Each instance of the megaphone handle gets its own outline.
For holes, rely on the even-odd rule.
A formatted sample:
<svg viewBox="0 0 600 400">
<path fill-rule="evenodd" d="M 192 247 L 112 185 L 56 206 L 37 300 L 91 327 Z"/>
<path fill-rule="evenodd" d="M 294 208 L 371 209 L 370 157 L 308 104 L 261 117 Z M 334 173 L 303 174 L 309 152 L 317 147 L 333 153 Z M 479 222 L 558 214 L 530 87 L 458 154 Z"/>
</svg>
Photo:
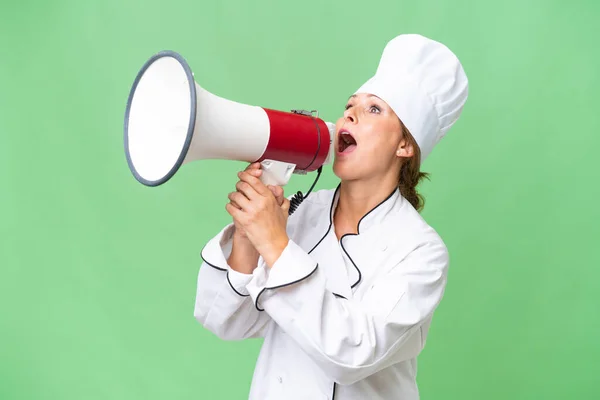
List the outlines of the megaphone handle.
<svg viewBox="0 0 600 400">
<path fill-rule="evenodd" d="M 286 185 L 289 181 L 297 165 L 274 160 L 265 160 L 261 162 L 262 171 L 261 180 L 265 185 L 283 186 Z"/>
<path fill-rule="evenodd" d="M 263 172 L 261 176 L 261 181 L 266 185 L 276 185 L 281 186 L 286 185 L 295 169 L 295 164 L 288 163 L 272 160 L 263 160 L 261 164 Z M 290 215 L 294 213 L 295 211 L 304 200 L 312 191 L 320 176 L 322 171 L 322 166 L 316 171 L 318 172 L 314 182 L 305 196 L 300 190 L 290 199 L 290 207 L 288 213 Z"/>
</svg>

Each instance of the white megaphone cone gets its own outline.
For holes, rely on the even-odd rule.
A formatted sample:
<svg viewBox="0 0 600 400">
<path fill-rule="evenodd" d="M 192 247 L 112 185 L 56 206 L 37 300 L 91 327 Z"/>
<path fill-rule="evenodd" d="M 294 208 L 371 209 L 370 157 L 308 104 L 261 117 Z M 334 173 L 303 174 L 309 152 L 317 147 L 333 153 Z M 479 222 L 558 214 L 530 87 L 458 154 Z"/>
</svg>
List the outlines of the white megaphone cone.
<svg viewBox="0 0 600 400">
<path fill-rule="evenodd" d="M 262 163 L 263 174 L 261 179 L 265 184 L 286 185 L 292 173 L 305 173 L 321 169 L 322 165 L 331 162 L 335 125 L 320 119 L 311 112 L 301 111 L 283 112 L 239 103 L 216 96 L 199 86 L 195 81 L 190 68 L 181 55 L 172 51 L 163 51 L 150 58 L 139 71 L 129 95 L 125 117 L 124 136 L 124 145 L 129 168 L 138 181 L 147 186 L 158 186 L 168 181 L 183 164 L 202 159 L 223 159 Z"/>
</svg>

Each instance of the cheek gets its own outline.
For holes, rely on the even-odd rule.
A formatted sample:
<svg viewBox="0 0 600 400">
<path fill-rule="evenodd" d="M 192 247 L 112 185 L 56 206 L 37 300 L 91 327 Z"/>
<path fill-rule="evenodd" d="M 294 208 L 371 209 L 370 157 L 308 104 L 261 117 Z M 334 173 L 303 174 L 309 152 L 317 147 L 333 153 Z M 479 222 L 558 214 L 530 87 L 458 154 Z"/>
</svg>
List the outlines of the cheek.
<svg viewBox="0 0 600 400">
<path fill-rule="evenodd" d="M 381 130 L 381 126 L 376 129 L 371 130 L 369 134 L 365 136 L 364 145 L 364 151 L 368 152 L 371 156 L 382 161 L 386 160 L 395 154 L 398 142 L 395 133 L 392 131 Z"/>
<path fill-rule="evenodd" d="M 380 124 L 376 121 L 369 121 L 361 127 L 361 137 L 368 148 L 378 148 L 381 146 L 382 142 L 386 140 L 387 135 Z"/>
<path fill-rule="evenodd" d="M 378 121 L 377 126 L 373 126 L 374 132 L 378 133 L 374 139 L 378 142 L 378 146 L 382 146 L 381 147 L 383 151 L 388 152 L 395 153 L 401 139 L 400 126 L 393 123 L 394 121 L 385 120 L 383 121 Z"/>
</svg>

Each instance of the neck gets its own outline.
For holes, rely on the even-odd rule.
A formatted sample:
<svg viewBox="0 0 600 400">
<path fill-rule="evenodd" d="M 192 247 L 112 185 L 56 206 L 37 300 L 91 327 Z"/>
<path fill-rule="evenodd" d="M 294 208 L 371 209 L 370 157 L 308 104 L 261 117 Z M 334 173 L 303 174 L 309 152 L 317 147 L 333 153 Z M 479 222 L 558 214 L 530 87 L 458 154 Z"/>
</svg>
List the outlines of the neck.
<svg viewBox="0 0 600 400">
<path fill-rule="evenodd" d="M 387 198 L 397 186 L 397 182 L 393 180 L 387 179 L 383 181 L 379 180 L 368 180 L 342 181 L 340 185 L 340 190 L 339 197 L 335 212 L 335 217 L 341 217 L 356 227 L 361 218 L 371 210 Z"/>
</svg>

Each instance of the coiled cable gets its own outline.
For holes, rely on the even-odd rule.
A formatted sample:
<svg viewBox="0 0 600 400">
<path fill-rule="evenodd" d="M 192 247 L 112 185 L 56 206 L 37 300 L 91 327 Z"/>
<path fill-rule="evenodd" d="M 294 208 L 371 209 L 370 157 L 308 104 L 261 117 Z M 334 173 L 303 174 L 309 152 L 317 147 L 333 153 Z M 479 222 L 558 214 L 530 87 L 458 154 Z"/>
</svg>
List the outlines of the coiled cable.
<svg viewBox="0 0 600 400">
<path fill-rule="evenodd" d="M 303 201 L 307 198 L 315 186 L 319 178 L 322 171 L 322 166 L 318 168 L 317 173 L 315 180 L 309 190 L 305 196 L 300 190 L 292 197 L 290 201 L 290 205 L 288 215 L 292 215 Z"/>
</svg>

